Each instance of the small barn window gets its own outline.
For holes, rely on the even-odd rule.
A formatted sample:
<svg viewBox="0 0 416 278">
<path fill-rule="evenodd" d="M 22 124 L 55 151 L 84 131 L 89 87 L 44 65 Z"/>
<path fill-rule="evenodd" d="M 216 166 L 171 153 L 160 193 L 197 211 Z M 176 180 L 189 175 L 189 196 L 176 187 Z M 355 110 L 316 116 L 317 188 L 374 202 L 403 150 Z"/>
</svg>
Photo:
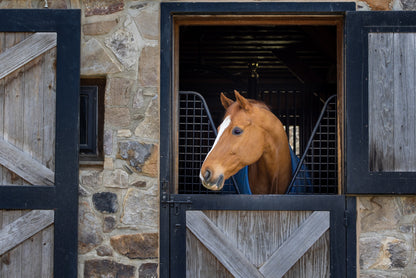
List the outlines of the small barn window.
<svg viewBox="0 0 416 278">
<path fill-rule="evenodd" d="M 105 79 L 103 78 L 96 78 L 92 79 L 81 79 L 80 96 L 80 115 L 79 119 L 80 121 L 79 141 L 80 159 L 82 163 L 98 161 L 101 161 L 103 157 L 103 124 L 104 108 L 103 101 L 104 103 Z"/>
<path fill-rule="evenodd" d="M 312 18 L 305 16 L 289 17 L 283 15 L 272 17 L 254 17 L 234 23 L 232 17 L 220 17 L 210 18 L 194 16 L 176 17 L 176 44 L 175 61 L 178 61 L 176 71 L 178 116 L 176 125 L 179 131 L 176 138 L 178 163 L 175 192 L 180 194 L 219 193 L 206 190 L 199 182 L 199 171 L 206 154 L 215 140 L 215 129 L 221 122 L 224 112 L 219 99 L 219 95 L 222 91 L 232 97 L 232 91 L 237 90 L 245 97 L 264 101 L 284 125 L 291 147 L 306 167 L 298 169 L 298 175 L 308 176 L 308 180 L 298 185 L 303 193 L 339 194 L 341 165 L 338 149 L 342 148 L 340 119 L 343 113 L 337 109 L 342 106 L 342 47 L 343 19 L 339 16 L 320 16 Z M 231 179 L 220 193 L 236 193 L 235 182 Z M 306 168 L 308 173 L 302 173 Z"/>
<path fill-rule="evenodd" d="M 97 109 L 97 104 L 98 86 L 82 86 L 80 92 L 80 149 L 81 153 L 95 153 L 96 147 L 96 135 L 97 115 L 96 111 Z"/>
</svg>

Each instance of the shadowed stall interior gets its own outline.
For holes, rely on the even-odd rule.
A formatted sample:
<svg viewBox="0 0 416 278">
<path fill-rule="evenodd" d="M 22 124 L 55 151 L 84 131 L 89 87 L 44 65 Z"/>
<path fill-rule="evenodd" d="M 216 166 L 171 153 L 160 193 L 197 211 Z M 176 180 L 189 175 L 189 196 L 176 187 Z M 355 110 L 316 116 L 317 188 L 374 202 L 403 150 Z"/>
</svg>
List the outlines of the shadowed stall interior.
<svg viewBox="0 0 416 278">
<path fill-rule="evenodd" d="M 304 26 L 300 25 L 288 26 L 270 26 L 266 25 L 244 26 L 216 26 L 193 25 L 179 27 L 179 91 L 195 91 L 203 96 L 211 113 L 213 122 L 216 127 L 221 123 L 224 112 L 219 99 L 221 91 L 232 98 L 234 89 L 238 91 L 245 97 L 264 101 L 283 123 L 293 150 L 298 156 L 302 156 L 325 101 L 332 95 L 337 95 L 337 45 L 336 26 Z M 187 128 L 191 125 L 201 125 L 201 119 L 195 119 L 195 114 L 203 114 L 187 94 L 186 98 L 180 96 L 179 105 L 180 113 L 186 113 L 179 116 L 179 170 L 178 193 L 199 193 L 207 191 L 199 186 L 199 168 L 215 137 L 207 134 L 205 138 L 192 138 L 195 133 Z M 336 119 L 335 128 L 331 131 L 336 139 Z M 190 143 L 194 139 L 199 139 L 197 143 Z M 322 154 L 322 149 L 327 146 L 321 146 L 319 153 Z M 337 193 L 335 192 L 318 192 L 322 193 Z M 186 117 L 191 113 L 193 117 Z M 230 193 L 235 193 L 231 188 Z"/>
</svg>

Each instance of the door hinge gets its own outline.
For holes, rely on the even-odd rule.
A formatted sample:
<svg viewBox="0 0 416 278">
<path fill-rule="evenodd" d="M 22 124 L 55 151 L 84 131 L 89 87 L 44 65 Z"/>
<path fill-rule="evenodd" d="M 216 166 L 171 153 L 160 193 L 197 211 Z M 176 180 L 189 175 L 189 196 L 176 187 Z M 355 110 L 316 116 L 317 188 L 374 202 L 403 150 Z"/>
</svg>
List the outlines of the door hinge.
<svg viewBox="0 0 416 278">
<path fill-rule="evenodd" d="M 166 205 L 169 199 L 169 181 L 165 180 L 167 179 L 162 179 L 164 180 L 161 180 L 161 200 L 160 200 L 163 207 L 166 207 Z"/>
</svg>

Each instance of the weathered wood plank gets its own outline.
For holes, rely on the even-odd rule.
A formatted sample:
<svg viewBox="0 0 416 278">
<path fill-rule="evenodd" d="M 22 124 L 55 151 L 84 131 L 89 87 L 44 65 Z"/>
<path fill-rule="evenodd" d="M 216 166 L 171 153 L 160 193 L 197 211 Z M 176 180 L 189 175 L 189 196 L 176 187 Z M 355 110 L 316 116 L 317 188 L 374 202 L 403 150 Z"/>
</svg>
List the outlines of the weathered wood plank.
<svg viewBox="0 0 416 278">
<path fill-rule="evenodd" d="M 18 69 L 30 61 L 39 56 L 50 49 L 56 46 L 56 33 L 35 33 L 23 41 L 19 43 L 8 49 L 0 54 L 0 63 L 2 66 L 0 70 L 0 79 L 1 79 Z"/>
<path fill-rule="evenodd" d="M 237 246 L 237 242 L 238 236 L 237 238 L 238 223 L 236 219 L 235 215 L 239 213 L 238 211 L 214 211 L 216 215 L 215 222 L 218 227 L 224 232 L 229 241 L 233 246 Z M 222 264 L 220 261 L 216 260 L 217 264 L 216 270 L 217 278 L 229 278 L 234 277 Z"/>
<path fill-rule="evenodd" d="M 238 235 L 237 237 L 238 223 L 238 219 L 239 211 L 218 211 L 208 210 L 204 212 L 206 216 L 222 231 L 223 231 L 225 236 L 228 238 L 228 242 L 237 248 L 237 243 Z M 216 275 L 211 277 L 222 278 L 229 278 L 234 277 L 214 256 L 211 256 L 215 258 L 216 265 L 215 272 Z M 205 266 L 202 267 L 205 268 Z"/>
<path fill-rule="evenodd" d="M 394 80 L 394 88 L 392 92 L 394 100 L 394 167 L 394 171 L 416 171 L 415 130 L 415 115 L 416 111 L 415 102 L 415 82 L 416 78 L 415 67 L 416 48 L 415 41 L 415 33 L 394 33 L 394 68 L 393 72 Z"/>
<path fill-rule="evenodd" d="M 23 105 L 24 113 L 21 117 L 23 117 L 23 151 L 28 154 L 34 159 L 41 163 L 43 156 L 43 118 L 44 120 L 43 101 L 42 62 L 43 61 L 42 57 L 37 57 L 25 65 L 24 68 L 25 80 L 23 81 L 24 85 Z"/>
<path fill-rule="evenodd" d="M 4 134 L 4 139 L 19 149 L 23 149 L 23 119 L 22 115 L 24 114 L 23 103 L 23 83 L 24 73 L 23 69 L 14 72 L 5 79 L 5 93 L 4 116 L 3 120 Z M 11 182 L 9 184 L 21 185 L 23 184 L 22 180 L 17 178 L 15 174 L 11 172 L 6 172 L 7 177 L 5 179 Z"/>
<path fill-rule="evenodd" d="M 368 66 L 369 76 L 368 80 L 369 120 L 369 164 L 370 171 L 390 171 L 394 169 L 394 100 L 392 92 L 394 91 L 394 83 L 393 42 L 393 33 L 369 33 L 368 38 L 369 49 L 368 58 Z"/>
<path fill-rule="evenodd" d="M 56 93 L 56 47 L 46 52 L 43 56 L 44 60 L 42 65 L 43 87 L 43 92 L 44 100 L 43 107 L 44 111 L 43 114 L 48 116 L 43 118 L 43 157 L 42 164 L 53 171 L 55 170 L 55 137 Z"/>
<path fill-rule="evenodd" d="M 4 140 L 0 139 L 0 164 L 4 166 L 12 171 L 32 184 L 37 185 L 54 185 L 54 173 L 43 165 L 37 161 L 33 159 L 28 155 L 9 143 Z"/>
<path fill-rule="evenodd" d="M 282 277 L 305 253 L 329 228 L 329 212 L 323 211 L 316 211 L 300 225 L 298 229 L 294 232 L 264 264 L 260 269 L 260 272 L 266 277 Z"/>
<path fill-rule="evenodd" d="M 229 243 L 227 238 L 224 236 L 223 232 L 216 227 L 202 211 L 187 211 L 186 216 L 186 226 L 207 248 L 227 269 L 230 273 L 236 277 L 264 277 L 247 259 L 241 252 Z"/>
<path fill-rule="evenodd" d="M 30 237 L 29 235 L 28 239 L 20 243 L 22 248 L 21 258 L 22 270 L 22 277 L 41 277 L 42 259 L 42 255 L 41 257 L 40 253 L 42 249 L 41 243 L 42 245 L 42 234 L 43 233 L 39 232 Z"/>
<path fill-rule="evenodd" d="M 0 255 L 2 255 L 27 239 L 33 236 L 50 225 L 54 223 L 54 212 L 50 210 L 33 210 L 4 227 L 0 232 Z"/>
<path fill-rule="evenodd" d="M 259 268 L 263 264 L 270 255 L 268 251 L 270 251 L 269 246 L 274 246 L 273 252 L 276 250 L 276 242 L 270 242 L 274 240 L 272 235 L 275 231 L 277 223 L 270 223 L 270 213 L 263 211 L 239 211 L 238 228 L 238 248 L 242 251 L 252 264 Z"/>
<path fill-rule="evenodd" d="M 217 273 L 217 260 L 213 254 L 197 239 L 193 233 L 187 230 L 186 240 L 186 244 L 187 266 L 186 268 L 187 272 L 186 277 L 193 278 L 198 278 L 211 277 L 215 278 Z"/>
<path fill-rule="evenodd" d="M 314 244 L 297 262 L 282 278 L 311 278 L 309 277 L 330 278 L 330 254 L 329 237 L 330 231 L 328 230 Z"/>
<path fill-rule="evenodd" d="M 42 231 L 42 262 L 41 266 L 42 268 L 40 277 L 45 278 L 53 278 L 53 254 L 54 242 L 54 226 L 52 225 Z"/>
<path fill-rule="evenodd" d="M 0 274 L 0 277 L 9 278 L 14 277 L 18 277 L 16 278 L 22 277 L 21 266 L 21 259 L 22 247 L 18 246 L 5 254 L 1 257 L 3 262 Z M 3 228 L 19 218 L 22 215 L 23 211 L 19 210 L 9 210 L 7 211 L 3 211 Z"/>
</svg>

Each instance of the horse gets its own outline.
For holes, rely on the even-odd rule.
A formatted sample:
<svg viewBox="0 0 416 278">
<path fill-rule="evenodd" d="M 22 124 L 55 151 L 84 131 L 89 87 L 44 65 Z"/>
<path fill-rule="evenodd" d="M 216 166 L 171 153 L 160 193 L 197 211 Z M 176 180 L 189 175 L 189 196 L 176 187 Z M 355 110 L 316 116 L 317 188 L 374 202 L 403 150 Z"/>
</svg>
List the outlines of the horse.
<svg viewBox="0 0 416 278">
<path fill-rule="evenodd" d="M 292 174 L 291 160 L 287 135 L 280 120 L 272 113 L 265 103 L 258 101 L 244 98 L 239 92 L 234 91 L 236 101 L 231 100 L 221 93 L 220 98 L 222 104 L 226 111 L 223 121 L 218 128 L 218 134 L 200 169 L 200 178 L 203 186 L 211 190 L 221 190 L 224 185 L 224 181 L 235 174 L 244 167 L 248 165 L 248 176 L 251 192 L 255 194 L 284 194 L 289 186 Z"/>
</svg>

